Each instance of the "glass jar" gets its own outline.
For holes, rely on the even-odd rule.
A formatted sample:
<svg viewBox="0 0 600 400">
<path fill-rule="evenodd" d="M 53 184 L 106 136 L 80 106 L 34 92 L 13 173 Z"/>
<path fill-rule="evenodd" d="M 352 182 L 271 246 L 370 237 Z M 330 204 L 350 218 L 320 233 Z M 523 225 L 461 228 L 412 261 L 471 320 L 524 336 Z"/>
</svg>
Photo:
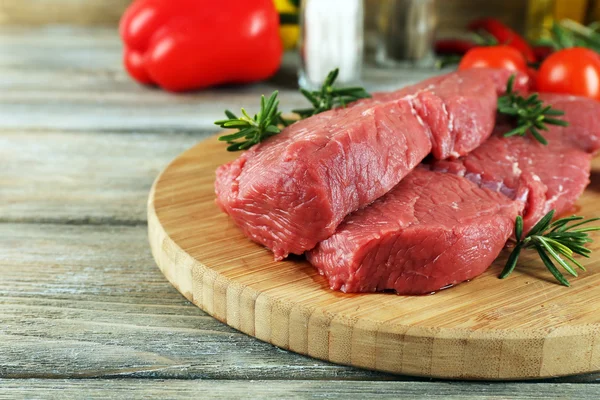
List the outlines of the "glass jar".
<svg viewBox="0 0 600 400">
<path fill-rule="evenodd" d="M 335 68 L 339 68 L 339 74 L 335 84 L 346 85 L 355 84 L 360 81 L 363 61 L 364 33 L 364 11 L 363 0 L 304 0 L 301 7 L 300 20 L 301 29 L 299 47 L 301 61 L 299 72 L 299 83 L 301 87 L 313 89 L 319 87 L 329 72 Z"/>
<path fill-rule="evenodd" d="M 435 63 L 433 48 L 437 23 L 436 0 L 379 0 L 377 15 L 377 32 L 375 61 L 378 65 L 387 66 L 394 66 L 406 64 L 431 65 Z"/>
</svg>

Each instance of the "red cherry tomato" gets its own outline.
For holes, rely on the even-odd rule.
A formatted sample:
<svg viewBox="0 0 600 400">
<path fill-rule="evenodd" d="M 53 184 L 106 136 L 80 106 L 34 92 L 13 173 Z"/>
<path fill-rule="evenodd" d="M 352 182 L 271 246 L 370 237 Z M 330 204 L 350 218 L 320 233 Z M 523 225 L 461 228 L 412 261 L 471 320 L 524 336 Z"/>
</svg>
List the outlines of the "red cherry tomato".
<svg viewBox="0 0 600 400">
<path fill-rule="evenodd" d="M 507 45 L 516 49 L 522 53 L 527 61 L 532 62 L 536 62 L 536 55 L 534 51 L 525 39 L 509 27 L 498 20 L 493 18 L 484 18 L 471 22 L 468 28 L 472 31 L 477 32 L 481 30 L 485 31 L 492 35 L 499 43 Z"/>
<path fill-rule="evenodd" d="M 542 64 L 539 70 L 537 78 L 537 90 L 545 92 L 565 93 L 583 96 L 595 99 L 600 101 L 600 56 L 593 51 L 585 48 L 569 48 L 558 51 L 549 56 Z"/>
<path fill-rule="evenodd" d="M 523 72 L 525 74 L 527 74 L 527 64 L 525 59 L 520 51 L 512 47 L 504 45 L 496 46 L 477 47 L 467 52 L 460 62 L 458 69 L 463 70 L 473 68 L 497 68 Z"/>
</svg>

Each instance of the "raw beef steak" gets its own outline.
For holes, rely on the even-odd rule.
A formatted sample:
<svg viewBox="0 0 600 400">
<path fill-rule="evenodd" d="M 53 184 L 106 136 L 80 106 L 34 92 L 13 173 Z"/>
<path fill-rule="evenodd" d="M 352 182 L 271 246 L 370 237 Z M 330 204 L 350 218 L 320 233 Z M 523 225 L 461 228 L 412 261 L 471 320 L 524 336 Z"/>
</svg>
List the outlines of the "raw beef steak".
<svg viewBox="0 0 600 400">
<path fill-rule="evenodd" d="M 556 95 L 541 95 L 542 100 L 565 112 L 569 127 L 552 127 L 544 133 L 549 143 L 546 147 L 528 136 L 506 138 L 502 135 L 513 127 L 504 123 L 498 126 L 494 135 L 473 152 L 457 160 L 435 161 L 429 166 L 436 172 L 418 168 L 387 194 L 372 204 L 350 215 L 338 228 L 335 234 L 308 253 L 308 258 L 328 279 L 332 288 L 350 292 L 377 291 L 392 289 L 402 294 L 427 293 L 477 276 L 489 266 L 511 234 L 517 212 L 523 214 L 526 231 L 552 208 L 559 214 L 569 211 L 589 181 L 590 159 L 600 148 L 600 103 L 588 99 Z"/>
<path fill-rule="evenodd" d="M 482 188 L 461 177 L 417 168 L 390 192 L 370 205 L 348 216 L 333 235 L 307 254 L 308 259 L 329 281 L 331 288 L 348 292 L 366 292 L 393 290 L 400 294 L 424 294 L 473 278 L 486 270 L 500 252 L 513 230 L 515 218 L 520 211 L 520 203 L 511 200 L 501 194 Z"/>
<path fill-rule="evenodd" d="M 437 159 L 455 158 L 466 154 L 481 144 L 489 135 L 483 135 L 477 132 L 492 132 L 495 120 L 497 97 L 490 94 L 495 91 L 499 95 L 505 92 L 507 81 L 513 72 L 506 70 L 479 69 L 473 69 L 439 77 L 435 77 L 420 83 L 389 93 L 375 93 L 372 99 L 376 101 L 382 101 L 405 96 L 414 96 L 413 102 L 416 112 L 431 130 L 432 148 L 432 154 Z M 525 90 L 528 81 L 526 76 L 519 75 L 514 86 L 516 90 Z"/>
<path fill-rule="evenodd" d="M 279 134 L 245 152 L 236 160 L 218 168 L 215 186 L 218 206 L 229 215 L 248 237 L 272 250 L 276 259 L 282 259 L 290 253 L 301 254 L 333 234 L 336 228 L 346 215 L 372 202 L 389 191 L 431 151 L 438 157 L 459 156 L 467 153 L 490 136 L 494 124 L 498 84 L 509 77 L 504 71 L 482 69 L 452 73 L 389 95 L 379 95 L 348 108 L 329 111 L 296 123 L 285 129 Z"/>
<path fill-rule="evenodd" d="M 504 138 L 502 134 L 510 130 L 512 126 L 503 124 L 497 127 L 494 135 L 478 148 L 466 156 L 456 160 L 434 162 L 431 168 L 437 171 L 448 172 L 463 176 L 479 185 L 504 194 L 525 204 L 523 219 L 526 233 L 543 215 L 555 208 L 557 215 L 568 212 L 589 183 L 591 157 L 600 147 L 600 103 L 593 100 L 572 96 L 541 94 L 540 98 L 555 108 L 565 111 L 565 120 L 569 122 L 569 127 L 550 126 L 548 131 L 543 133 L 549 143 L 546 147 L 529 136 Z"/>
</svg>

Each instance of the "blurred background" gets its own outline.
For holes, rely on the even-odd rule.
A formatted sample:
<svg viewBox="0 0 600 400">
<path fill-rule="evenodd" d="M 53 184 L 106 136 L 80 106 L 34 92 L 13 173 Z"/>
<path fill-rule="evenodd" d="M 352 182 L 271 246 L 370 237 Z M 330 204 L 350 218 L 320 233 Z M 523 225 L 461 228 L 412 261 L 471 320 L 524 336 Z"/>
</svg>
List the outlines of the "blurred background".
<svg viewBox="0 0 600 400">
<path fill-rule="evenodd" d="M 540 32 L 540 26 L 549 24 L 549 18 L 568 18 L 584 23 L 600 19 L 600 0 L 438 0 L 436 4 L 438 17 L 438 31 L 440 36 L 451 35 L 462 29 L 472 20 L 482 16 L 493 16 L 534 39 Z M 26 25 L 61 24 L 102 25 L 116 25 L 123 12 L 131 2 L 130 0 L 1 0 L 0 5 L 0 24 Z M 366 26 L 376 26 L 377 12 L 382 3 L 390 3 L 385 0 L 365 0 Z"/>
<path fill-rule="evenodd" d="M 329 70 L 340 68 L 339 84 L 361 83 L 372 90 L 388 86 L 392 81 L 397 86 L 404 82 L 397 82 L 399 68 L 410 74 L 422 70 L 433 70 L 445 67 L 456 67 L 467 51 L 474 46 L 501 44 L 514 45 L 512 37 L 505 39 L 511 29 L 526 40 L 536 53 L 536 57 L 527 59 L 529 67 L 537 68 L 548 55 L 561 48 L 581 46 L 600 51 L 600 24 L 594 21 L 600 20 L 600 0 L 273 0 L 280 17 L 280 33 L 286 52 L 279 76 L 290 70 L 289 76 L 298 74 L 298 83 L 304 87 L 319 87 Z M 0 5 L 0 26 L 44 26 L 61 25 L 91 27 L 117 27 L 120 18 L 133 0 L 1 0 Z M 481 18 L 492 17 L 494 23 L 504 25 L 496 30 Z"/>
</svg>

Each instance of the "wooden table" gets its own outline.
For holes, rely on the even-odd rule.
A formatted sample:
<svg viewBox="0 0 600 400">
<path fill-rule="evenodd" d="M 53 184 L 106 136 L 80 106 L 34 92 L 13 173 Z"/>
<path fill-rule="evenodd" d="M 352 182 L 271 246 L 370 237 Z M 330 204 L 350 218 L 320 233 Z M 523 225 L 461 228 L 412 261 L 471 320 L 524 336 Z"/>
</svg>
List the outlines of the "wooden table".
<svg viewBox="0 0 600 400">
<path fill-rule="evenodd" d="M 177 96 L 135 85 L 121 69 L 119 40 L 114 29 L 54 28 L 0 28 L 0 398 L 89 398 L 149 396 L 175 398 L 212 396 L 218 398 L 347 398 L 355 396 L 365 399 L 434 397 L 463 399 L 494 398 L 539 399 L 555 397 L 597 399 L 600 395 L 599 375 L 580 376 L 541 382 L 503 383 L 449 382 L 390 375 L 330 364 L 281 350 L 224 326 L 185 300 L 163 277 L 151 257 L 147 241 L 146 200 L 152 181 L 174 156 L 216 131 L 212 123 L 227 108 L 256 105 L 258 95 L 279 88 L 285 110 L 305 104 L 294 88 L 293 70 L 285 69 L 269 83 L 219 89 Z M 418 80 L 424 72 L 406 72 L 402 79 Z"/>
</svg>

